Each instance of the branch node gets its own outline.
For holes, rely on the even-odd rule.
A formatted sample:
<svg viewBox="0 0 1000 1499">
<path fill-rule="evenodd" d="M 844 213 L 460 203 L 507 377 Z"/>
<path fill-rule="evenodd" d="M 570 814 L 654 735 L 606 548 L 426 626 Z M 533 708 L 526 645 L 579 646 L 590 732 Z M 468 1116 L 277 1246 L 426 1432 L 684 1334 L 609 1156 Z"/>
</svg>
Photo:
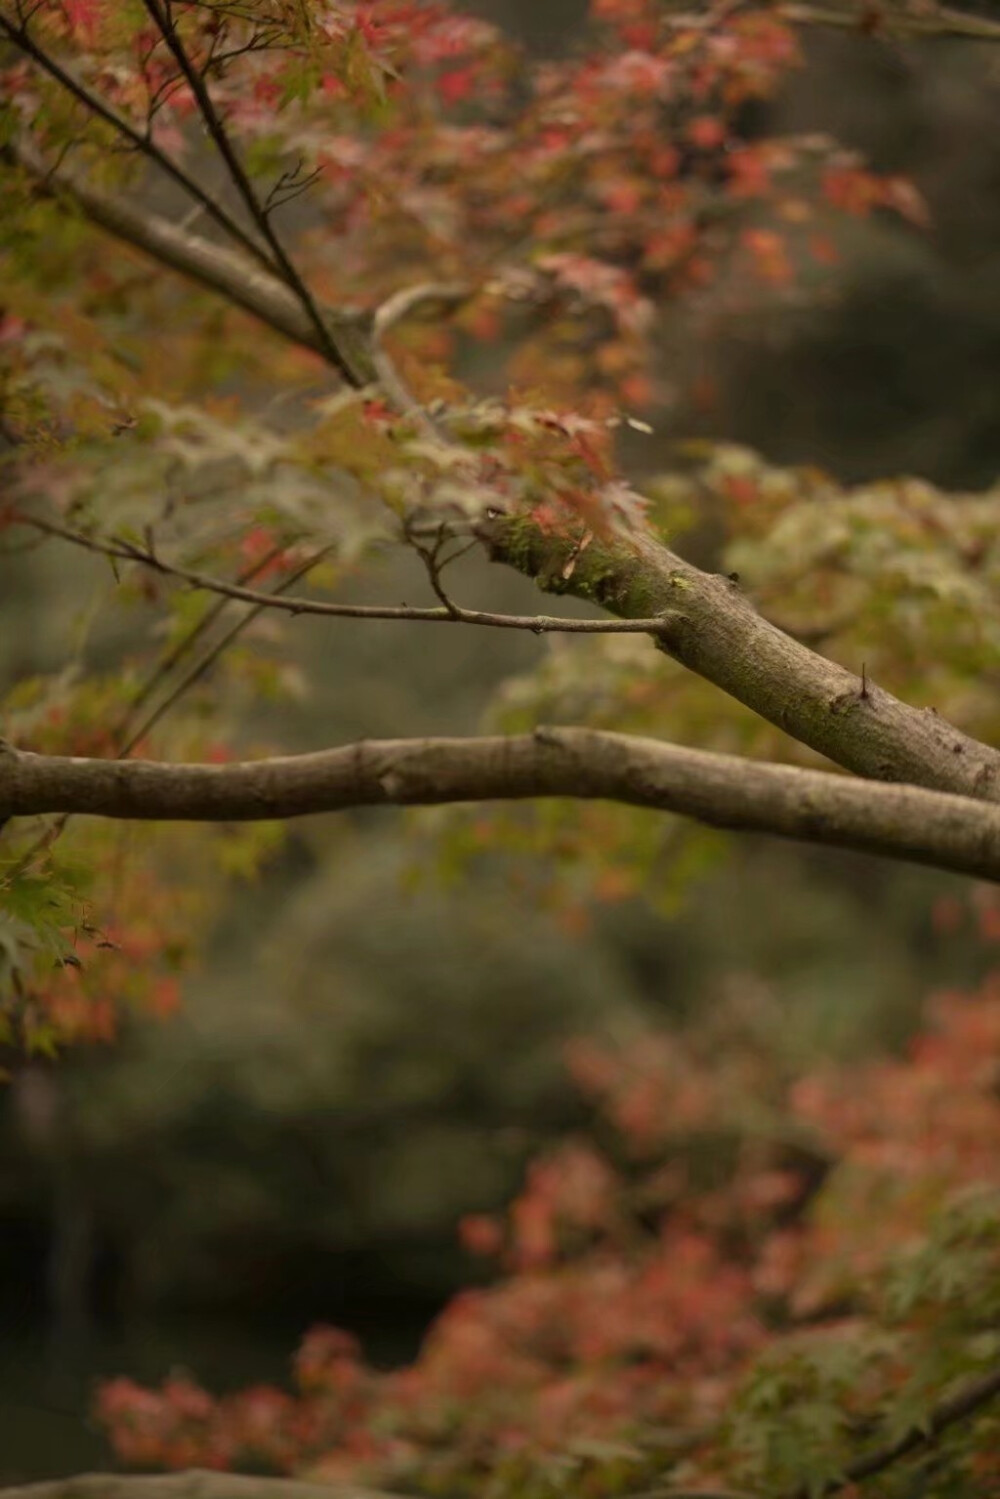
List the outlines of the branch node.
<svg viewBox="0 0 1000 1499">
<path fill-rule="evenodd" d="M 544 725 L 536 725 L 532 732 L 532 736 L 536 743 L 547 746 L 556 747 L 565 747 L 565 739 L 563 734 L 555 727 Z"/>
</svg>

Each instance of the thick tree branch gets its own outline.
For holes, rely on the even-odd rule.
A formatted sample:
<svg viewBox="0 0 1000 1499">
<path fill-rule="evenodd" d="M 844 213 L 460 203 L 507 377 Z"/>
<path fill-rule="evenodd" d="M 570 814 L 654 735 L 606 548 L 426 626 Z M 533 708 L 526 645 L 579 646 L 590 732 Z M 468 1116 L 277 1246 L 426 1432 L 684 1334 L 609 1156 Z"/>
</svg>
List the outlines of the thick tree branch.
<svg viewBox="0 0 1000 1499">
<path fill-rule="evenodd" d="M 348 1483 L 317 1483 L 283 1477 L 255 1476 L 193 1469 L 169 1474 L 143 1475 L 92 1473 L 0 1489 L 1 1499 L 393 1499 L 384 1492 Z"/>
<path fill-rule="evenodd" d="M 667 745 L 651 739 L 573 728 L 541 728 L 522 736 L 367 741 L 312 754 L 219 766 L 43 756 L 0 745 L 0 819 L 60 812 L 142 820 L 224 821 L 274 819 L 367 806 L 398 806 L 549 797 L 601 799 L 680 814 L 717 827 L 751 831 L 882 854 L 1000 882 L 1000 808 L 910 786 L 868 785 L 840 776 Z"/>
<path fill-rule="evenodd" d="M 574 552 L 574 542 L 542 532 L 528 517 L 496 516 L 476 528 L 494 558 L 533 577 L 544 590 L 587 598 L 619 617 L 663 617 L 664 625 L 657 637 L 658 647 L 792 736 L 843 767 L 869 779 L 904 782 L 988 801 L 1000 801 L 1000 752 L 960 732 L 931 710 L 918 710 L 809 649 L 761 617 L 732 580 L 693 567 L 652 536 L 635 533 L 591 542 L 567 576 L 567 561 Z"/>
<path fill-rule="evenodd" d="M 89 1474 L 0 1489 L 0 1499 L 394 1499 L 384 1492 L 347 1484 L 321 1484 L 289 1478 L 244 1475 L 201 1470 L 189 1470 L 163 1475 Z M 696 1492 L 664 1486 L 648 1499 L 754 1499 L 750 1495 L 728 1490 L 700 1490 Z"/>
</svg>

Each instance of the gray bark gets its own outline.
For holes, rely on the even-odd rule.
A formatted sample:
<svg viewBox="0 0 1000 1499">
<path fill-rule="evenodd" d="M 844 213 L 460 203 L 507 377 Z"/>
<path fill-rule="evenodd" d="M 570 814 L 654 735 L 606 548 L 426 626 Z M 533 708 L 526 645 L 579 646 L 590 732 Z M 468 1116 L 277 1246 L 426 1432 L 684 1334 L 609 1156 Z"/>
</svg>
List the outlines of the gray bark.
<svg viewBox="0 0 1000 1499">
<path fill-rule="evenodd" d="M 760 832 L 913 860 L 991 880 L 1000 880 L 1000 807 L 913 786 L 876 784 L 826 772 L 746 761 L 736 757 L 667 745 L 655 740 L 583 729 L 557 728 L 519 736 L 366 741 L 317 753 L 225 765 L 177 765 L 135 760 L 118 761 L 34 755 L 5 746 L 0 756 L 0 817 L 77 813 L 129 819 L 221 821 L 282 818 L 368 806 L 398 806 L 549 797 L 601 799 L 683 815 L 713 826 Z"/>
</svg>

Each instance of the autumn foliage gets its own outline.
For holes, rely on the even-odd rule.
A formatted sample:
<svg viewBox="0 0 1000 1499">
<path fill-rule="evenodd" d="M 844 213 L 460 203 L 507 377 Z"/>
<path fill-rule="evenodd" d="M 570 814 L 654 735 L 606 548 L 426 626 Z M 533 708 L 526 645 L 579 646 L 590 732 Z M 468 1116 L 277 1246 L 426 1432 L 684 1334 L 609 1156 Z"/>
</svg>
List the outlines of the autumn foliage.
<svg viewBox="0 0 1000 1499">
<path fill-rule="evenodd" d="M 70 671 L 22 684 L 4 703 L 4 734 L 37 753 L 223 759 L 247 700 L 279 699 L 302 686 L 276 653 L 245 651 L 219 621 L 235 586 L 335 588 L 389 540 L 414 548 L 444 609 L 443 569 L 467 550 L 468 530 L 500 514 L 573 546 L 542 586 L 560 592 L 593 542 L 711 517 L 763 602 L 856 663 L 859 637 L 875 636 L 879 679 L 905 688 L 933 655 L 936 700 L 973 728 L 996 722 L 985 666 L 996 672 L 996 496 L 952 498 L 904 481 L 847 493 L 821 474 L 777 471 L 737 449 L 705 454 L 644 494 L 621 474 L 615 441 L 671 400 L 654 358 L 661 309 L 677 300 L 692 318 L 723 318 L 769 297 L 782 306 L 827 284 L 856 221 L 882 215 L 904 233 L 924 230 L 929 212 L 912 184 L 876 171 L 826 135 L 770 136 L 765 105 L 804 59 L 793 5 L 594 0 L 580 43 L 545 61 L 528 60 L 487 21 L 414 0 L 240 0 L 0 0 L 0 155 L 9 210 L 0 229 L 0 403 L 5 545 L 56 541 L 105 558 L 125 620 L 112 672 Z M 975 993 L 936 996 L 907 1055 L 791 1078 L 731 1024 L 609 1047 L 579 1040 L 566 1063 L 593 1112 L 592 1127 L 530 1164 L 523 1190 L 504 1216 L 467 1218 L 460 1231 L 484 1278 L 447 1305 L 410 1368 L 377 1371 L 345 1331 L 318 1327 L 298 1350 L 291 1392 L 262 1387 L 219 1399 L 182 1374 L 154 1392 L 115 1380 L 101 1390 L 97 1409 L 123 1462 L 141 1466 L 251 1467 L 366 1480 L 437 1496 L 493 1493 L 609 1495 L 664 1483 L 816 1496 L 871 1473 L 889 1498 L 978 1495 L 999 1481 L 1000 1425 L 984 1398 L 959 1427 L 939 1405 L 997 1364 L 1000 1260 L 1000 982 L 994 974 Z M 253 873 L 276 835 L 215 831 L 211 850 L 158 834 L 137 857 L 123 839 L 57 822 L 15 831 L 0 863 L 6 984 L 0 1026 L 5 1057 L 111 1040 L 134 1009 L 166 1016 L 221 876 Z M 153 274 L 141 233 L 113 247 L 61 202 L 74 190 L 146 201 L 152 171 L 198 215 L 241 265 L 291 298 L 307 331 L 284 344 L 247 319 L 247 303 Z M 495 710 L 509 722 L 584 696 L 588 720 L 644 729 L 669 705 L 681 739 L 708 721 L 699 682 L 627 655 L 627 642 L 586 658 L 553 654 Z M 583 898 L 635 893 L 666 847 L 613 808 L 586 808 L 561 845 L 572 856 L 586 833 L 603 866 Z M 772 750 L 775 731 L 712 701 L 715 744 Z M 228 169 L 228 198 L 201 187 L 203 157 L 214 148 Z M 486 348 L 489 391 L 462 385 Z M 479 820 L 472 842 L 503 842 L 499 821 Z M 373 336 L 366 364 L 349 343 L 358 328 Z M 295 417 L 273 414 L 275 384 Z"/>
<path fill-rule="evenodd" d="M 563 583 L 592 539 L 648 527 L 651 502 L 621 475 L 614 448 L 619 430 L 664 400 L 653 360 L 659 309 L 678 298 L 694 317 L 731 312 L 762 292 L 787 299 L 838 262 L 837 236 L 852 219 L 883 211 L 919 227 L 927 213 L 912 185 L 874 172 L 826 136 L 768 138 L 754 113 L 803 62 L 797 32 L 780 5 L 724 5 L 704 17 L 647 0 L 595 0 L 581 44 L 542 62 L 527 58 L 490 23 L 435 3 L 147 5 L 71 0 L 0 7 L 0 119 L 10 214 L 0 242 L 0 393 L 5 441 L 3 535 L 52 522 L 77 544 L 110 550 L 117 602 L 134 623 L 115 673 L 69 672 L 20 684 L 5 703 L 5 732 L 28 750 L 121 757 L 163 751 L 220 760 L 244 701 L 297 690 L 298 678 L 267 652 L 211 645 L 222 605 L 127 560 L 144 552 L 250 587 L 334 586 L 388 536 L 421 546 L 413 517 L 446 517 L 438 540 L 474 515 L 528 513 L 544 533 L 575 538 Z M 304 202 L 306 224 L 291 236 L 305 294 L 364 319 L 414 284 L 446 289 L 445 317 L 405 316 L 386 341 L 412 399 L 408 410 L 373 389 L 316 398 L 317 351 L 277 348 L 242 318 L 157 281 L 136 251 L 83 234 L 29 154 L 93 175 L 100 188 L 142 198 L 148 171 L 193 198 L 207 226 L 257 271 L 281 271 L 274 231 Z M 9 1041 L 46 1050 L 87 1035 L 72 974 L 50 981 L 52 959 L 77 970 L 89 929 L 120 930 L 127 918 L 107 880 L 124 859 L 101 835 L 70 857 L 60 824 L 14 848 L 3 877 L 23 928 Z M 257 210 L 255 225 L 201 185 L 205 130 L 213 147 L 224 134 Z M 509 382 L 502 394 L 472 396 L 455 375 L 478 343 Z M 252 410 L 260 382 L 278 379 L 293 393 L 305 420 L 271 425 Z M 104 955 L 92 984 L 101 995 L 92 1038 L 112 1036 L 119 989 Z M 164 924 L 177 898 L 173 855 L 142 876 L 158 885 Z M 222 867 L 250 870 L 261 847 L 225 834 Z M 154 1009 L 164 1009 L 172 955 L 150 990 Z M 381 515 L 356 500 L 358 482 L 383 503 Z M 416 401 L 434 411 L 432 442 Z M 232 390 L 237 370 L 249 410 Z"/>
<path fill-rule="evenodd" d="M 473 1494 L 486 1481 L 539 1493 L 611 1494 L 654 1482 L 748 1486 L 757 1493 L 816 1492 L 845 1478 L 851 1464 L 911 1427 L 919 1431 L 942 1395 L 995 1363 L 1000 1206 L 996 1143 L 1000 1129 L 1000 976 L 992 971 L 975 991 L 934 995 L 921 1027 L 902 1055 L 789 1076 L 743 1033 L 737 1016 L 718 1016 L 687 1033 L 649 1035 L 616 1047 L 580 1039 L 569 1048 L 566 1065 L 593 1109 L 591 1128 L 530 1164 L 521 1194 L 501 1217 L 470 1217 L 460 1227 L 466 1248 L 495 1267 L 488 1285 L 458 1293 L 432 1327 L 414 1364 L 385 1374 L 366 1365 L 356 1340 L 334 1328 L 314 1328 L 295 1355 L 293 1391 L 260 1387 L 218 1400 L 181 1374 L 153 1392 L 122 1379 L 103 1386 L 97 1408 L 121 1459 L 131 1464 L 301 1470 L 434 1494 Z M 943 1439 L 913 1463 L 933 1481 L 924 1492 L 964 1494 L 997 1477 L 997 1415 L 986 1409 L 953 1441 Z M 910 1493 L 912 1463 L 883 1492 Z"/>
</svg>

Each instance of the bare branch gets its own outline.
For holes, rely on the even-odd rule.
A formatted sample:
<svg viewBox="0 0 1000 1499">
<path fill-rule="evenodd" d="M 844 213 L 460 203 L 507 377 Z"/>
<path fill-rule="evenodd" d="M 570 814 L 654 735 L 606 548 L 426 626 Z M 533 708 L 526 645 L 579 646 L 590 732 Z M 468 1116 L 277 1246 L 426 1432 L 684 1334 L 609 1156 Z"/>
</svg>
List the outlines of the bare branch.
<svg viewBox="0 0 1000 1499">
<path fill-rule="evenodd" d="M 297 616 L 306 614 L 337 618 L 373 619 L 436 623 L 456 623 L 543 633 L 618 634 L 660 634 L 670 622 L 664 615 L 638 620 L 579 619 L 542 615 L 520 616 L 463 608 L 449 600 L 440 607 L 423 608 L 404 605 L 370 605 L 339 603 L 261 591 L 170 563 L 151 547 L 120 539 L 105 540 L 82 533 L 53 521 L 18 512 L 15 521 L 100 555 L 137 564 L 199 590 Z"/>
<path fill-rule="evenodd" d="M 394 1499 L 390 1495 L 348 1484 L 319 1484 L 293 1479 L 191 1470 L 165 1475 L 92 1474 L 35 1483 L 21 1487 L 0 1489 L 0 1499 Z M 634 1499 L 753 1499 L 749 1494 L 727 1490 L 688 1490 L 666 1486 L 638 1495 Z"/>
<path fill-rule="evenodd" d="M 431 588 L 450 618 L 457 621 L 461 620 L 461 609 L 450 597 L 444 587 L 441 574 L 449 559 L 441 555 L 451 539 L 447 526 L 442 525 L 433 541 L 429 544 L 422 542 L 414 536 L 408 537 L 423 562 Z"/>
<path fill-rule="evenodd" d="M 18 27 L 0 12 L 0 38 L 5 37 L 82 104 L 90 114 L 111 126 L 119 136 L 154 164 L 198 203 L 203 211 L 238 244 L 272 273 L 276 270 L 269 253 L 234 220 L 204 188 L 157 145 L 150 131 L 141 131 L 45 50 L 31 35 L 26 23 Z"/>
<path fill-rule="evenodd" d="M 5 746 L 0 754 L 0 818 L 67 812 L 139 820 L 220 821 L 278 819 L 366 806 L 395 806 L 552 797 L 607 800 L 679 814 L 715 826 L 862 850 L 1000 882 L 1000 807 L 910 786 L 863 783 L 847 777 L 667 745 L 650 739 L 577 728 L 539 728 L 532 734 L 511 737 L 445 738 L 361 742 L 319 753 L 218 766 L 43 756 Z"/>
</svg>

